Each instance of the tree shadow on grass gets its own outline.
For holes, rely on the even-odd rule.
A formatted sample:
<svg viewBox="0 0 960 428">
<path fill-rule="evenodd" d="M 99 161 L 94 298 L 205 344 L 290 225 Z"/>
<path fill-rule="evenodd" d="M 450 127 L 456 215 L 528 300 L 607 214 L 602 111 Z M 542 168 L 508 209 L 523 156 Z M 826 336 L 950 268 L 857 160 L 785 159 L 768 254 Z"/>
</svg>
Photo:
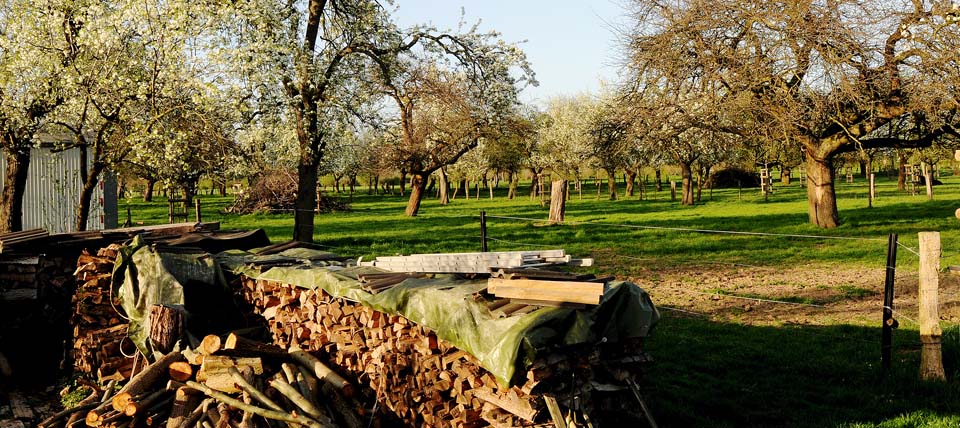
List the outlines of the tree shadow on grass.
<svg viewBox="0 0 960 428">
<path fill-rule="evenodd" d="M 960 386 L 955 382 L 941 384 L 918 382 L 919 351 L 917 331 L 895 330 L 893 367 L 886 377 L 880 374 L 880 329 L 846 325 L 763 327 L 709 321 L 699 317 L 679 318 L 668 313 L 646 344 L 655 361 L 648 366 L 641 384 L 644 396 L 661 427 L 784 427 L 887 426 L 916 426 L 935 418 L 945 418 L 954 426 L 960 422 Z M 946 346 L 945 363 L 948 377 L 952 378 L 957 369 L 957 348 Z"/>
</svg>

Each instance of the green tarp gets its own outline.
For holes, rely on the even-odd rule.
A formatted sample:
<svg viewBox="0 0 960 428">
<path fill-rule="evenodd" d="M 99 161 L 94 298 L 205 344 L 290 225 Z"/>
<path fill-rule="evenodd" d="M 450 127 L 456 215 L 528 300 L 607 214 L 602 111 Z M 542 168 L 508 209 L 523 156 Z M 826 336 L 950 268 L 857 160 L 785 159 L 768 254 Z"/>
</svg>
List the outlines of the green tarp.
<svg viewBox="0 0 960 428">
<path fill-rule="evenodd" d="M 509 383 L 517 369 L 531 362 L 538 351 L 554 346 L 598 343 L 602 341 L 616 342 L 622 339 L 647 336 L 660 317 L 647 292 L 630 282 L 608 282 L 600 305 L 581 310 L 558 308 L 544 308 L 521 315 L 499 318 L 490 313 L 482 302 L 475 301 L 474 294 L 485 287 L 487 280 L 467 280 L 448 275 L 419 279 L 411 278 L 383 292 L 372 294 L 361 289 L 358 275 L 384 271 L 370 267 L 345 267 L 337 262 L 324 261 L 330 254 L 314 250 L 294 249 L 276 255 L 257 256 L 241 251 L 227 251 L 214 257 L 224 270 L 258 279 L 271 280 L 310 289 L 322 289 L 332 296 L 358 302 L 382 312 L 400 315 L 434 331 L 438 337 L 471 354 L 504 385 Z M 123 267 L 118 259 L 117 270 L 124 269 L 127 277 L 135 275 L 139 278 L 139 289 L 124 280 L 121 295 L 124 308 L 131 317 L 131 334 L 139 344 L 143 342 L 142 333 L 133 326 L 142 324 L 143 309 L 152 303 L 184 304 L 183 282 L 177 279 L 188 274 L 193 278 L 203 277 L 211 281 L 222 281 L 221 269 L 207 258 L 177 254 L 161 254 L 148 247 L 132 246 L 122 253 Z M 250 263 L 297 263 L 293 266 L 273 267 L 261 272 Z"/>
</svg>

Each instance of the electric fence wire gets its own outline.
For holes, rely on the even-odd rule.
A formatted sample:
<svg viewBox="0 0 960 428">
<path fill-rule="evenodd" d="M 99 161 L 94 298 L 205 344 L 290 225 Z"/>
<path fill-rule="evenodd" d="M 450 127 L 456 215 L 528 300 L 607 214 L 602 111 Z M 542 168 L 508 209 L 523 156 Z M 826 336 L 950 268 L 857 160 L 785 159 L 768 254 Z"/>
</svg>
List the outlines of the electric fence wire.
<svg viewBox="0 0 960 428">
<path fill-rule="evenodd" d="M 754 236 L 782 237 L 789 238 L 824 239 L 843 240 L 870 241 L 885 241 L 885 238 L 854 237 L 844 236 L 835 236 L 800 234 L 786 234 L 767 232 L 755 232 L 690 228 L 659 226 L 637 225 L 588 221 L 580 221 L 576 222 L 560 222 L 557 224 L 570 225 L 578 225 L 582 224 L 586 225 L 616 227 L 634 229 L 659 230 L 686 232 L 705 233 L 739 235 Z M 542 219 L 538 219 L 510 216 L 499 216 L 486 214 L 486 218 L 504 219 L 513 220 L 537 222 L 542 222 L 546 220 Z"/>
</svg>

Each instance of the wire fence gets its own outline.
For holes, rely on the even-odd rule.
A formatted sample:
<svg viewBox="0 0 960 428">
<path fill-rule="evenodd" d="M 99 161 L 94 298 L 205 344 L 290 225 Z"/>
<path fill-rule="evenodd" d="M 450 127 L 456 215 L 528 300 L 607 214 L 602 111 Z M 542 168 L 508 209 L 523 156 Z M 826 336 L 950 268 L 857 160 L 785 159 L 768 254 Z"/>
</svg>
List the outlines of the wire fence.
<svg viewBox="0 0 960 428">
<path fill-rule="evenodd" d="M 737 236 L 749 236 L 775 239 L 856 241 L 873 243 L 889 241 L 887 238 L 864 236 L 848 236 L 782 233 L 709 229 L 665 226 L 640 225 L 591 221 L 576 221 L 553 223 L 562 226 L 586 226 L 638 230 L 648 230 L 683 233 L 718 234 Z M 732 299 L 776 306 L 802 307 L 815 311 L 827 311 L 842 305 L 842 300 L 823 304 L 791 301 L 785 299 L 738 295 L 733 292 L 721 290 L 706 291 L 687 289 L 681 293 L 708 296 L 714 299 Z M 684 316 L 692 316 L 713 319 L 719 314 L 699 311 L 681 306 L 675 304 L 657 305 L 658 309 Z M 484 230 L 484 235 L 480 238 L 515 247 L 530 248 L 557 248 L 558 245 L 535 243 L 492 237 Z M 896 309 L 880 302 L 875 306 L 878 312 L 887 309 L 894 315 L 895 319 L 907 322 L 911 327 L 919 328 L 919 321 L 906 313 L 903 305 Z M 731 262 L 705 260 L 701 257 L 683 260 L 692 264 L 715 264 L 758 269 L 777 269 L 770 266 Z M 488 219 L 493 219 L 539 223 L 547 223 L 546 219 L 515 216 L 483 214 Z M 883 266 L 884 270 L 891 269 L 895 270 L 894 281 L 910 280 L 911 288 L 913 280 L 919 280 L 919 273 L 896 270 L 894 266 Z M 944 321 L 940 322 L 951 332 L 950 339 L 956 341 L 954 349 L 960 349 L 960 324 Z M 954 297 L 960 297 L 960 290 L 941 290 L 940 309 L 944 313 L 944 301 Z M 623 254 L 613 254 L 612 257 L 636 261 L 658 261 L 660 257 L 640 257 Z M 897 240 L 896 246 L 919 259 L 921 253 L 916 249 Z M 853 340 L 873 344 L 879 344 L 879 340 L 856 339 L 845 336 L 832 336 L 838 340 Z M 829 333 L 807 329 L 797 330 L 821 336 L 830 336 Z M 910 346 L 919 346 L 919 336 L 916 343 L 900 341 L 901 345 Z M 920 305 L 911 302 L 906 308 L 913 308 Z M 791 323 L 789 325 L 808 326 L 815 325 Z M 945 342 L 948 335 L 944 334 Z"/>
</svg>

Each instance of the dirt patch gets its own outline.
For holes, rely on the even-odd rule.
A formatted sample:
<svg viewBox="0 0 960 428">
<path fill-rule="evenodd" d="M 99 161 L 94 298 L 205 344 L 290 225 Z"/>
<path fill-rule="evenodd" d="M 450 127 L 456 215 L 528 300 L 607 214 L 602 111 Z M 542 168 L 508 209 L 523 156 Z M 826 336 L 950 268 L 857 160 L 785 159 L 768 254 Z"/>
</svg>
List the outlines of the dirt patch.
<svg viewBox="0 0 960 428">
<path fill-rule="evenodd" d="M 689 266 L 653 270 L 641 276 L 629 278 L 648 291 L 656 304 L 666 312 L 673 312 L 677 315 L 707 316 L 720 321 L 731 321 L 751 325 L 775 325 L 790 324 L 833 325 L 837 324 L 878 325 L 881 318 L 885 272 L 881 269 L 871 269 L 831 266 L 811 266 L 784 268 L 719 265 Z M 915 272 L 897 272 L 894 307 L 896 317 L 904 327 L 916 328 L 918 279 Z M 960 323 L 960 276 L 945 273 L 940 276 L 940 319 L 952 323 Z"/>
</svg>

